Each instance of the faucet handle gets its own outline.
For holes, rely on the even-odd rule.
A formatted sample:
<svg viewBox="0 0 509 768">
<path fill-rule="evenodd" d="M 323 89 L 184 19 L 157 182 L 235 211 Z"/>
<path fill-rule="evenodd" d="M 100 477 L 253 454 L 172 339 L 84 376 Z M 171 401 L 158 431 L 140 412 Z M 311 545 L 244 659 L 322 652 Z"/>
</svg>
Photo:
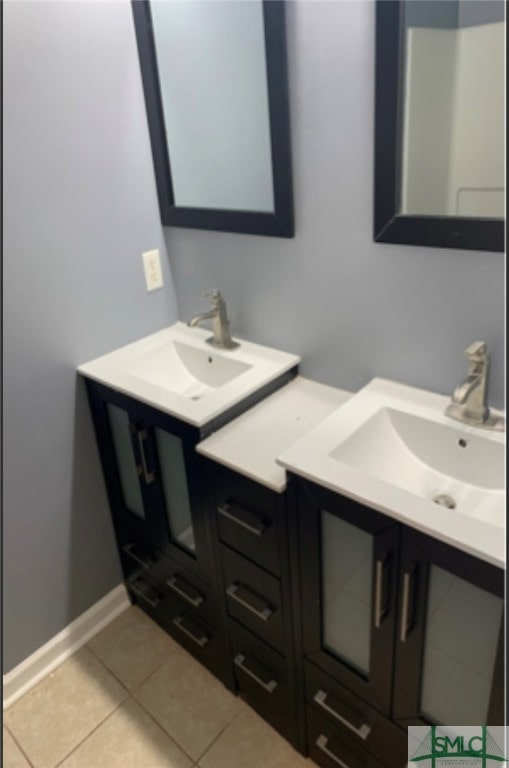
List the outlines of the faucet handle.
<svg viewBox="0 0 509 768">
<path fill-rule="evenodd" d="M 212 289 L 210 290 L 205 292 L 200 295 L 205 298 L 211 298 L 211 301 L 217 303 L 222 297 L 220 291 L 217 289 Z"/>
<path fill-rule="evenodd" d="M 468 346 L 465 351 L 465 355 L 473 362 L 480 362 L 484 361 L 487 355 L 487 346 L 486 342 L 480 341 L 476 341 Z"/>
</svg>

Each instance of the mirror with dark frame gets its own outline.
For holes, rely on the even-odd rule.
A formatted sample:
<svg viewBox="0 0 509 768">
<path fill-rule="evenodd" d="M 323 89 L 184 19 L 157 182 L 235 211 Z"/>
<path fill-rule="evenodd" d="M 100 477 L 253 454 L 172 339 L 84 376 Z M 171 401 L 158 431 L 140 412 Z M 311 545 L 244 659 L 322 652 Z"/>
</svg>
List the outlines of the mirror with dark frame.
<svg viewBox="0 0 509 768">
<path fill-rule="evenodd" d="M 380 242 L 503 252 L 505 235 L 505 5 L 500 0 L 376 0 L 375 161 L 374 240 Z"/>
<path fill-rule="evenodd" d="M 197 0 L 133 0 L 132 5 L 162 225 L 265 235 L 289 238 L 294 237 L 294 226 L 285 26 L 285 5 L 283 0 L 253 0 L 249 2 Z"/>
</svg>

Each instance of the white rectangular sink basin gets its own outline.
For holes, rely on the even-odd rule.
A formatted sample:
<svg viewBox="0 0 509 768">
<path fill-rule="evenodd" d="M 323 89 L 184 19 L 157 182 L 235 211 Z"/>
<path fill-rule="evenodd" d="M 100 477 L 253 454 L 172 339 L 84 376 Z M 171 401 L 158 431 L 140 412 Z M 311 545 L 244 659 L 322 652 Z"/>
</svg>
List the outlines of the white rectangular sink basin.
<svg viewBox="0 0 509 768">
<path fill-rule="evenodd" d="M 500 566 L 505 564 L 505 434 L 460 424 L 443 414 L 450 398 L 381 379 L 375 379 L 320 425 L 278 458 L 279 463 L 297 473 L 372 507 L 435 537 Z"/>
<path fill-rule="evenodd" d="M 210 330 L 189 327 L 181 322 L 80 366 L 77 370 L 83 375 L 150 405 L 197 427 L 203 426 L 251 396 L 295 367 L 301 361 L 298 356 L 249 342 L 240 340 L 240 346 L 232 350 L 224 350 L 213 347 L 205 342 L 211 335 Z"/>
<path fill-rule="evenodd" d="M 194 400 L 200 399 L 208 394 L 229 383 L 245 372 L 253 369 L 253 363 L 248 363 L 219 354 L 208 345 L 201 348 L 175 340 L 168 344 L 164 344 L 128 361 L 122 368 L 124 372 L 157 386 L 169 389 L 175 393 Z"/>
</svg>

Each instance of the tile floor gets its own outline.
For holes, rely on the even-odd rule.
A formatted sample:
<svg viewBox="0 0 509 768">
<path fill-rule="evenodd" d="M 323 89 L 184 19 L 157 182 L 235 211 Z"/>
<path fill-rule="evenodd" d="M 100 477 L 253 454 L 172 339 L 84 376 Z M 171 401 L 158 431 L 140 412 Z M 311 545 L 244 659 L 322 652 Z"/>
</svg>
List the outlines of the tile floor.
<svg viewBox="0 0 509 768">
<path fill-rule="evenodd" d="M 314 768 L 315 764 L 305 759 L 237 697 L 233 696 L 226 688 L 137 608 L 130 607 L 78 652 L 4 712 L 3 747 L 3 768 L 164 768 Z"/>
</svg>

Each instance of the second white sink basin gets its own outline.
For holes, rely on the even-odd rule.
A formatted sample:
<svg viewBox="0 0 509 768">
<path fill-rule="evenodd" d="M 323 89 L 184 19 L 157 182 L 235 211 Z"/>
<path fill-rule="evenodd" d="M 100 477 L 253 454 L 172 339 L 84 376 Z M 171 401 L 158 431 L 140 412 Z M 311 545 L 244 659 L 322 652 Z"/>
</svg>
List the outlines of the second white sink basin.
<svg viewBox="0 0 509 768">
<path fill-rule="evenodd" d="M 221 421 L 227 411 L 243 402 L 256 400 L 256 394 L 278 386 L 275 382 L 297 366 L 301 360 L 298 356 L 242 340 L 239 347 L 231 350 L 218 349 L 205 342 L 211 335 L 210 330 L 189 327 L 181 322 L 80 366 L 78 372 L 195 426 L 210 429 Z"/>
<path fill-rule="evenodd" d="M 467 434 L 462 430 L 392 408 L 382 408 L 330 453 L 331 457 L 442 506 L 479 517 L 496 525 L 503 525 L 498 502 L 504 487 L 504 445 L 477 434 Z"/>
<path fill-rule="evenodd" d="M 368 505 L 397 519 L 498 565 L 504 565 L 505 490 L 505 434 L 460 424 L 443 415 L 450 398 L 381 379 L 374 379 L 342 407 L 278 458 L 279 462 L 296 473 Z"/>
</svg>

